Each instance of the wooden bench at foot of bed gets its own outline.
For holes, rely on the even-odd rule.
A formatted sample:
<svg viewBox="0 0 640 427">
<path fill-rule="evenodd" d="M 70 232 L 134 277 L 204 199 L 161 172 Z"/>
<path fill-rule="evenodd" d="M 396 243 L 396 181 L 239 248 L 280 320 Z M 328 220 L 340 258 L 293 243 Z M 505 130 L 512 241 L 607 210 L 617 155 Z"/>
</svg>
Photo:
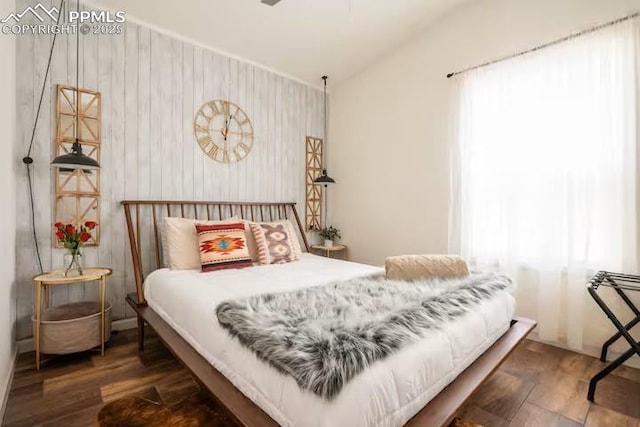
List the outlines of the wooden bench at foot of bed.
<svg viewBox="0 0 640 427">
<path fill-rule="evenodd" d="M 211 396 L 219 405 L 227 410 L 229 414 L 240 426 L 255 427 L 265 427 L 278 425 L 272 418 L 243 394 L 228 380 L 214 368 L 198 353 L 167 323 L 149 306 L 137 304 L 136 294 L 128 294 L 127 301 L 139 317 L 139 325 L 148 324 L 180 362 L 191 372 L 195 379 Z M 532 319 L 516 318 L 512 321 L 510 329 L 408 422 L 406 426 L 447 427 L 459 408 L 483 382 L 494 373 L 522 340 L 526 337 L 536 324 Z M 144 328 L 138 327 L 140 349 L 143 350 Z"/>
</svg>

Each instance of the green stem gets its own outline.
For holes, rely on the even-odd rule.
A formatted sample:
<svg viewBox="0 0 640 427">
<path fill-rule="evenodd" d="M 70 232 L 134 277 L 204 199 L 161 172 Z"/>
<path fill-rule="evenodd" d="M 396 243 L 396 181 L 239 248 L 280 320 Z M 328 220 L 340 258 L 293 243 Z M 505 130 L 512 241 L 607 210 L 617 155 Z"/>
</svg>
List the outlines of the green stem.
<svg viewBox="0 0 640 427">
<path fill-rule="evenodd" d="M 70 250 L 71 254 L 72 255 L 71 260 L 65 271 L 65 278 L 75 262 L 78 266 L 78 271 L 79 275 L 82 275 L 83 273 L 82 267 L 80 265 L 77 261 L 79 254 L 79 248 L 78 248 Z"/>
</svg>

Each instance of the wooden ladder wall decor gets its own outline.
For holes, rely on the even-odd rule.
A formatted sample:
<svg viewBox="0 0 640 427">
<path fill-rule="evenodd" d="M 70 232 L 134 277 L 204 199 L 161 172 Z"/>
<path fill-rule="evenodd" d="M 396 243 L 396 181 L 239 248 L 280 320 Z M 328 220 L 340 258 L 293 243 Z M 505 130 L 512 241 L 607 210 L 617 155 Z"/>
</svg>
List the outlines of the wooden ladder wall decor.
<svg viewBox="0 0 640 427">
<path fill-rule="evenodd" d="M 79 128 L 77 134 L 85 154 L 99 162 L 100 158 L 101 130 L 101 93 L 69 86 L 58 85 L 56 108 L 56 148 L 55 157 L 71 152 L 71 147 L 76 138 L 76 127 L 79 122 Z M 55 222 L 71 223 L 79 226 L 87 221 L 94 221 L 100 224 L 100 170 L 90 171 L 55 169 Z M 98 227 L 90 241 L 84 245 L 97 246 L 100 240 L 100 228 Z"/>
<path fill-rule="evenodd" d="M 306 139 L 306 178 L 305 227 L 306 231 L 320 231 L 322 222 L 322 190 L 321 185 L 314 184 L 314 180 L 321 176 L 323 168 L 323 139 L 307 136 Z"/>
</svg>

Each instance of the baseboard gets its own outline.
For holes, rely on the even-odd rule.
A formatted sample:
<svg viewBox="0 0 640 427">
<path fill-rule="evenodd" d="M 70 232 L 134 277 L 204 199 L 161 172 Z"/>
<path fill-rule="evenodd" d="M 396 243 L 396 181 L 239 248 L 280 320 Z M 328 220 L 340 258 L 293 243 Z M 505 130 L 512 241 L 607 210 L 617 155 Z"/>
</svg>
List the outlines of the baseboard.
<svg viewBox="0 0 640 427">
<path fill-rule="evenodd" d="M 0 385 L 0 425 L 3 425 L 6 407 L 13 378 L 14 377 L 16 362 L 18 354 L 16 348 L 16 352 L 12 358 L 10 369 L 9 369 L 7 378 Z"/>
<path fill-rule="evenodd" d="M 553 346 L 594 357 L 598 359 L 600 358 L 601 347 L 597 347 L 585 346 L 582 351 L 573 349 L 571 348 L 563 342 L 551 342 L 540 339 L 536 331 L 533 331 L 527 338 L 534 341 Z M 633 368 L 640 369 L 640 357 L 634 355 L 623 364 Z M 607 355 L 607 361 L 611 361 L 622 355 L 621 352 L 610 349 Z"/>
<path fill-rule="evenodd" d="M 132 317 L 134 318 L 129 318 L 117 320 L 112 322 L 112 330 L 119 331 L 123 331 L 127 330 L 134 329 L 137 327 L 137 317 Z"/>
<path fill-rule="evenodd" d="M 137 328 L 137 318 L 129 318 L 117 320 L 112 322 L 112 331 L 121 331 L 133 329 Z M 17 341 L 17 350 L 18 354 L 21 354 L 33 351 L 35 350 L 34 339 L 31 337 Z"/>
</svg>

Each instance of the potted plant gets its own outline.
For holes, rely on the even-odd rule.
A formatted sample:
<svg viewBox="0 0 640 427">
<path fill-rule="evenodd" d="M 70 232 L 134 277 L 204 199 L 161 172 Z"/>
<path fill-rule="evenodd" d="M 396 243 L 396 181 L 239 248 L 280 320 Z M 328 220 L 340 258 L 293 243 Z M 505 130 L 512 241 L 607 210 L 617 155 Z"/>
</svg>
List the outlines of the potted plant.
<svg viewBox="0 0 640 427">
<path fill-rule="evenodd" d="M 340 230 L 332 226 L 329 227 L 320 230 L 319 235 L 326 240 L 324 240 L 324 247 L 332 247 L 336 240 L 341 238 Z"/>
<path fill-rule="evenodd" d="M 55 229 L 55 234 L 58 241 L 67 251 L 64 256 L 64 264 L 63 273 L 64 277 L 68 277 L 70 273 L 75 273 L 80 276 L 83 275 L 82 260 L 82 255 L 81 251 L 82 245 L 92 238 L 91 232 L 96 228 L 97 223 L 92 221 L 88 221 L 78 229 L 72 224 L 65 224 L 59 221 L 54 225 Z"/>
</svg>

